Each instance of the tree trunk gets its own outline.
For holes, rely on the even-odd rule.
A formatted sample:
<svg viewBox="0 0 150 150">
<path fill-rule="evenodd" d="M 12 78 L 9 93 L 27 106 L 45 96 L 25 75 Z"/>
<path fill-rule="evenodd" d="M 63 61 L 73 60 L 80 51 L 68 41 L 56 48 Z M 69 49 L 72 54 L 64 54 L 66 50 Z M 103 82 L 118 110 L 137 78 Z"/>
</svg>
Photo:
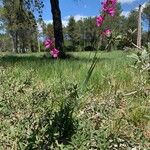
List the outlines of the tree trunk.
<svg viewBox="0 0 150 150">
<path fill-rule="evenodd" d="M 141 10 L 142 6 L 140 4 L 139 6 L 139 12 L 138 21 L 138 25 L 137 38 L 137 45 L 140 49 L 141 47 L 141 37 L 142 33 L 141 32 L 141 18 L 142 8 Z"/>
<path fill-rule="evenodd" d="M 40 40 L 38 38 L 38 52 L 41 52 Z"/>
<path fill-rule="evenodd" d="M 54 30 L 55 44 L 56 48 L 60 51 L 60 57 L 63 57 L 65 55 L 63 51 L 63 42 L 64 44 L 63 33 L 62 25 L 61 16 L 61 12 L 59 6 L 59 0 L 50 0 L 51 6 L 51 10 L 53 18 L 53 26 Z"/>
<path fill-rule="evenodd" d="M 30 48 L 31 52 L 34 52 L 34 48 L 33 41 L 30 41 Z"/>
<path fill-rule="evenodd" d="M 14 32 L 10 35 L 12 36 L 13 44 L 13 52 L 17 53 L 18 51 L 18 37 L 17 32 Z"/>
<path fill-rule="evenodd" d="M 25 50 L 25 44 L 23 40 L 22 43 L 22 53 L 23 53 L 27 52 Z"/>
<path fill-rule="evenodd" d="M 147 42 L 150 42 L 150 17 L 148 21 L 149 22 L 148 25 L 149 23 L 148 28 L 148 33 L 147 38 Z"/>
</svg>

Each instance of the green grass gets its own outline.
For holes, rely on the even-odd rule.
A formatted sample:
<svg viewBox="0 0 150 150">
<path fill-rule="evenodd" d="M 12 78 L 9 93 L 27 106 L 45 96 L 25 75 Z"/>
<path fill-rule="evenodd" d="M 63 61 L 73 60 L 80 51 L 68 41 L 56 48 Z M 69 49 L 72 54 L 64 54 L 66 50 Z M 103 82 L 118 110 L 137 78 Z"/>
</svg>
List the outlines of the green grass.
<svg viewBox="0 0 150 150">
<path fill-rule="evenodd" d="M 35 78 L 36 77 L 37 81 L 41 80 L 45 82 L 47 84 L 51 84 L 53 81 L 60 80 L 60 79 L 64 81 L 77 82 L 80 86 L 84 80 L 91 63 L 94 53 L 83 52 L 79 52 L 77 53 L 73 53 L 73 54 L 75 58 L 71 58 L 66 60 L 53 60 L 48 57 L 48 58 L 43 57 L 43 54 L 30 54 L 6 55 L 2 57 L 1 58 L 1 65 L 4 66 L 8 67 L 13 68 L 13 73 L 15 73 L 19 78 L 22 74 L 26 74 L 31 69 L 34 73 Z M 98 62 L 89 83 L 89 85 L 94 86 L 96 91 L 107 86 L 108 83 L 104 82 L 109 78 L 115 80 L 113 81 L 120 84 L 121 88 L 128 89 L 132 84 L 133 78 L 135 78 L 135 74 L 131 71 L 130 64 L 131 66 L 131 60 L 127 57 L 127 53 L 122 52 L 118 51 L 113 51 L 115 52 L 108 53 L 104 52 L 98 53 Z"/>
<path fill-rule="evenodd" d="M 142 80 L 138 70 L 132 68 L 131 66 L 134 62 L 131 58 L 127 57 L 130 53 L 119 51 L 114 51 L 110 52 L 100 52 L 97 54 L 98 60 L 86 89 L 84 92 L 80 90 L 86 77 L 94 56 L 94 52 L 80 52 L 70 53 L 73 57 L 62 60 L 58 59 L 58 60 L 51 59 L 48 54 L 42 53 L 20 54 L 12 54 L 0 53 L 0 119 L 1 123 L 0 128 L 1 133 L 0 138 L 0 149 L 28 149 L 26 150 L 34 149 L 79 150 L 89 149 L 112 150 L 117 145 L 119 149 L 129 149 L 138 147 L 147 149 L 150 145 L 149 137 L 150 137 L 149 129 L 150 101 L 150 94 L 144 89 L 149 88 L 146 74 L 143 73 Z M 134 94 L 128 95 L 128 93 L 136 91 Z"/>
</svg>

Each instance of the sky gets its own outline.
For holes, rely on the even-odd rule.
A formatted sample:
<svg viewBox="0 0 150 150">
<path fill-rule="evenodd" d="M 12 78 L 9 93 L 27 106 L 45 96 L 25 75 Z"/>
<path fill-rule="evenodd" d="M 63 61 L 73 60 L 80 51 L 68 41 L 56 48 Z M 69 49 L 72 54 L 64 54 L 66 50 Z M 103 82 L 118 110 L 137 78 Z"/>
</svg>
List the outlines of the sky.
<svg viewBox="0 0 150 150">
<path fill-rule="evenodd" d="M 75 20 L 78 20 L 82 18 L 91 17 L 99 15 L 99 13 L 101 5 L 102 0 L 59 0 L 61 12 L 63 25 L 66 26 L 68 22 L 68 20 L 70 16 L 74 16 Z M 137 8 L 139 4 L 142 4 L 144 8 L 145 3 L 149 1 L 147 0 L 117 0 L 121 3 L 122 9 L 122 15 L 127 16 L 128 16 L 129 12 L 132 10 Z M 47 23 L 52 22 L 51 8 L 50 4 L 50 0 L 44 0 L 44 5 L 45 5 L 43 9 L 43 20 Z"/>
</svg>

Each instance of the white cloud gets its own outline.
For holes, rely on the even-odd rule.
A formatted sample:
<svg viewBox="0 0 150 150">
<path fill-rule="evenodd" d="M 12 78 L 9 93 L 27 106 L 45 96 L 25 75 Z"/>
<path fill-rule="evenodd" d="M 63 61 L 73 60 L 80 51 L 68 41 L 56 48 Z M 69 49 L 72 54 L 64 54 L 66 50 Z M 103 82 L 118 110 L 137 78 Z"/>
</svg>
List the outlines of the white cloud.
<svg viewBox="0 0 150 150">
<path fill-rule="evenodd" d="M 75 21 L 84 20 L 82 19 L 88 18 L 88 16 L 84 16 L 79 14 L 72 16 L 66 16 L 62 19 L 69 20 L 70 17 L 74 17 Z"/>
<path fill-rule="evenodd" d="M 62 20 L 62 23 L 65 28 L 68 24 L 68 20 Z"/>
<path fill-rule="evenodd" d="M 52 25 L 53 21 L 54 20 L 45 20 L 43 21 L 47 24 L 51 23 Z"/>
<path fill-rule="evenodd" d="M 121 15 L 127 17 L 129 16 L 130 12 L 131 11 L 122 11 Z"/>
<path fill-rule="evenodd" d="M 68 16 L 63 17 L 64 20 L 68 20 L 71 16 L 70 15 Z"/>
<path fill-rule="evenodd" d="M 84 20 L 82 19 L 88 18 L 88 16 L 84 16 L 79 14 L 72 16 L 67 16 L 63 17 L 62 22 L 62 24 L 66 27 L 68 25 L 70 17 L 74 17 L 75 21 Z"/>
<path fill-rule="evenodd" d="M 88 18 L 88 16 L 84 16 L 82 15 L 78 14 L 74 16 L 75 21 L 84 20 L 82 19 Z"/>
<path fill-rule="evenodd" d="M 77 21 L 82 20 L 86 18 L 88 18 L 88 16 L 85 16 L 83 15 L 78 14 L 73 16 L 76 22 Z M 62 23 L 65 28 L 68 24 L 69 22 L 69 18 L 72 16 L 66 16 L 62 18 Z M 53 23 L 53 20 L 45 20 L 44 22 L 47 24 L 52 23 Z M 95 16 L 90 16 L 93 17 Z"/>
<path fill-rule="evenodd" d="M 68 19 L 62 19 L 62 23 L 65 28 L 68 24 Z M 52 25 L 53 21 L 54 20 L 45 20 L 43 21 L 47 24 L 51 23 Z"/>
<path fill-rule="evenodd" d="M 126 3 L 131 3 L 135 1 L 136 0 L 118 0 L 118 2 L 123 3 L 121 4 Z"/>
</svg>

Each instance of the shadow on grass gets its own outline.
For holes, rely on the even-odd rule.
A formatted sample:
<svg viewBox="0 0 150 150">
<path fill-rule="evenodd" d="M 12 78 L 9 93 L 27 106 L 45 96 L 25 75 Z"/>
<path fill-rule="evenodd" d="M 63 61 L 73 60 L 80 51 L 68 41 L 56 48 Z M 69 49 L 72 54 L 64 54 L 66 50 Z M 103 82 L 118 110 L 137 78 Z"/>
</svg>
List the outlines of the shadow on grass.
<svg viewBox="0 0 150 150">
<path fill-rule="evenodd" d="M 34 149 L 35 146 L 38 142 L 38 149 L 45 150 L 51 149 L 52 146 L 54 147 L 52 149 L 54 149 L 58 147 L 58 144 L 68 145 L 71 140 L 72 136 L 76 133 L 78 126 L 78 118 L 73 115 L 75 111 L 75 106 L 76 108 L 78 94 L 76 90 L 77 90 L 77 87 L 76 86 L 71 89 L 75 91 L 71 91 L 69 95 L 66 99 L 65 98 L 61 104 L 60 108 L 57 112 L 53 112 L 52 114 L 52 110 L 48 111 L 40 117 L 39 121 L 36 125 L 36 128 L 33 128 L 32 131 L 27 140 L 29 144 L 27 145 L 26 150 L 29 150 Z M 40 135 L 42 135 L 42 137 L 38 138 L 36 138 Z"/>
<path fill-rule="evenodd" d="M 18 55 L 3 55 L 5 56 L 0 56 L 0 65 L 15 64 L 13 63 L 22 62 L 38 62 L 47 61 L 51 62 L 56 61 L 56 60 L 50 57 L 51 56 L 43 55 L 39 56 L 33 55 L 22 55 L 24 56 Z M 67 58 L 59 59 L 61 61 L 79 61 L 87 63 L 92 61 L 93 57 L 90 57 L 86 56 L 88 57 L 82 56 L 84 57 L 80 56 L 74 56 L 70 54 L 69 54 L 65 57 Z M 98 60 L 98 62 L 101 61 L 110 61 L 114 58 L 106 58 L 108 57 L 104 58 L 104 57 L 102 58 L 98 58 L 97 62 Z"/>
<path fill-rule="evenodd" d="M 60 144 L 66 145 L 70 142 L 72 137 L 76 132 L 78 124 L 77 118 L 76 120 L 72 115 L 73 111 L 70 106 L 64 106 L 66 107 L 61 107 L 59 111 L 57 112 L 55 112 L 54 117 L 51 116 L 51 112 L 45 112 L 47 113 L 43 116 L 42 117 L 37 125 L 37 128 L 33 129 L 31 134 L 27 140 L 29 144 L 27 145 L 26 150 L 29 150 L 34 149 L 34 146 L 39 142 L 39 144 L 38 145 L 39 149 L 48 150 L 52 145 L 55 149 L 58 146 L 56 142 L 57 142 Z M 42 134 L 42 139 L 41 137 L 40 142 L 38 140 L 38 135 L 39 135 Z"/>
</svg>

